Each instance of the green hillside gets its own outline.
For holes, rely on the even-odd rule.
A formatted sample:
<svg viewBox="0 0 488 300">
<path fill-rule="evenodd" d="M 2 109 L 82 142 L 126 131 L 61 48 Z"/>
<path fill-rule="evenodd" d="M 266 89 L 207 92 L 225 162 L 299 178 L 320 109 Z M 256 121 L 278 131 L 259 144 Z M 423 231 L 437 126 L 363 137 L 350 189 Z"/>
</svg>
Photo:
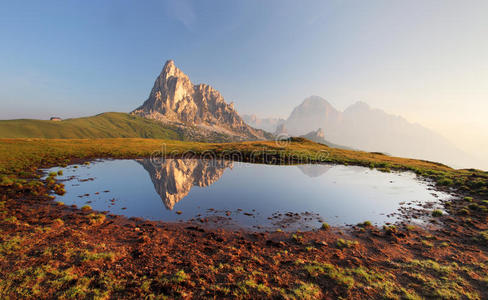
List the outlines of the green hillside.
<svg viewBox="0 0 488 300">
<path fill-rule="evenodd" d="M 124 113 L 109 112 L 100 114 L 95 116 L 54 121 L 28 119 L 4 120 L 0 120 L 0 138 L 59 138 L 63 139 L 84 138 L 128 138 L 133 137 L 180 140 L 184 139 L 182 130 L 176 127 L 167 125 L 163 123 Z"/>
</svg>

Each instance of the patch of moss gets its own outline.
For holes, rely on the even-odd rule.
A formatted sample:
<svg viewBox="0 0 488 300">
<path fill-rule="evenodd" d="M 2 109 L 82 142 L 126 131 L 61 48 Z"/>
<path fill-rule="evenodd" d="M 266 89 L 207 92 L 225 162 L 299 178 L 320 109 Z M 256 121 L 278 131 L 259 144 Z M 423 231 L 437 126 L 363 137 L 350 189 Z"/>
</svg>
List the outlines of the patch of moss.
<svg viewBox="0 0 488 300">
<path fill-rule="evenodd" d="M 301 282 L 292 290 L 293 295 L 299 299 L 320 299 L 322 294 L 320 287 L 315 284 L 311 283 Z M 284 297 L 287 298 L 289 297 Z"/>
<path fill-rule="evenodd" d="M 336 246 L 340 249 L 351 248 L 359 244 L 358 243 L 357 241 L 350 240 L 346 240 L 341 238 L 336 241 Z"/>
<path fill-rule="evenodd" d="M 367 220 L 368 221 L 365 221 L 361 223 L 357 224 L 357 226 L 365 228 L 363 227 L 371 227 L 372 225 L 371 221 Z"/>
<path fill-rule="evenodd" d="M 432 216 L 435 217 L 441 217 L 443 214 L 442 210 L 437 209 L 433 211 L 432 212 Z"/>
<path fill-rule="evenodd" d="M 95 252 L 85 251 L 81 253 L 81 257 L 80 255 L 82 261 L 90 261 L 103 260 L 113 262 L 115 259 L 116 255 L 112 252 Z"/>
<path fill-rule="evenodd" d="M 87 216 L 91 225 L 99 225 L 103 223 L 105 221 L 106 217 L 104 214 L 94 213 L 92 213 Z"/>
<path fill-rule="evenodd" d="M 189 279 L 189 276 L 185 273 L 186 272 L 182 269 L 178 271 L 171 277 L 171 281 L 176 283 L 180 283 L 185 281 Z"/>
<path fill-rule="evenodd" d="M 14 181 L 10 178 L 7 176 L 4 175 L 0 177 L 0 186 L 4 186 L 4 187 L 8 186 L 12 186 L 14 183 Z"/>
<path fill-rule="evenodd" d="M 92 210 L 92 207 L 89 205 L 85 205 L 80 208 L 85 211 Z"/>
<path fill-rule="evenodd" d="M 480 243 L 486 246 L 488 246 L 488 230 L 487 230 L 480 232 L 478 236 L 478 239 Z"/>
<path fill-rule="evenodd" d="M 452 179 L 444 177 L 443 177 L 439 179 L 438 178 L 437 184 L 441 186 L 452 186 L 454 183 Z"/>
</svg>

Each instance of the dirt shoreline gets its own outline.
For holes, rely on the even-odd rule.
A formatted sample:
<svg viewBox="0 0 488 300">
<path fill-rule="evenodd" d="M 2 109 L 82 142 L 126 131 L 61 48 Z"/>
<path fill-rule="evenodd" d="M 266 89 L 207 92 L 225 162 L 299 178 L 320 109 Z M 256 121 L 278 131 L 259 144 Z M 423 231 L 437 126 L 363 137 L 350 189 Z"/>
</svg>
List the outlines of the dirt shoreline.
<svg viewBox="0 0 488 300">
<path fill-rule="evenodd" d="M 38 188 L 38 196 L 33 196 L 22 188 L 2 187 L 2 207 L 0 259 L 0 273 L 3 279 L 0 288 L 1 297 L 48 298 L 197 298 L 317 298 L 334 299 L 341 297 L 352 299 L 367 298 L 463 298 L 482 299 L 488 297 L 488 260 L 487 245 L 480 233 L 487 230 L 487 211 L 472 209 L 467 215 L 457 214 L 438 216 L 436 225 L 423 228 L 416 226 L 388 226 L 380 229 L 366 224 L 349 228 L 333 228 L 304 232 L 254 232 L 247 230 L 214 229 L 189 223 L 165 223 L 112 215 L 60 205 L 44 194 L 48 191 L 46 185 Z M 466 206 L 466 199 L 460 198 L 451 202 L 447 209 L 454 212 Z M 71 163 L 82 163 L 87 160 L 78 159 Z"/>
</svg>

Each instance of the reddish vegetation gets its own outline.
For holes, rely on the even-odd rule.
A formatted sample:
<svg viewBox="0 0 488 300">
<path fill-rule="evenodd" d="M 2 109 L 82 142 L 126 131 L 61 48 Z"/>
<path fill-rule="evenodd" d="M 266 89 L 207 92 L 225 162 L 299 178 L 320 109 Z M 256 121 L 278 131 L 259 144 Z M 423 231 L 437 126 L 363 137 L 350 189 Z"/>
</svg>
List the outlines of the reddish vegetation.
<svg viewBox="0 0 488 300">
<path fill-rule="evenodd" d="M 0 288 L 0 296 L 44 298 L 60 297 L 71 298 L 90 297 L 113 298 L 155 298 L 162 296 L 193 298 L 213 297 L 261 298 L 266 297 L 289 298 L 326 298 L 335 299 L 340 296 L 353 299 L 377 297 L 400 298 L 432 297 L 437 298 L 488 298 L 487 241 L 478 234 L 488 228 L 486 212 L 464 217 L 440 216 L 442 226 L 430 230 L 410 227 L 378 229 L 367 224 L 348 230 L 332 228 L 303 233 L 257 233 L 208 229 L 191 224 L 171 224 L 99 214 L 87 208 L 82 210 L 59 205 L 45 197 L 35 197 L 3 188 L 1 214 L 0 274 L 3 279 Z"/>
</svg>

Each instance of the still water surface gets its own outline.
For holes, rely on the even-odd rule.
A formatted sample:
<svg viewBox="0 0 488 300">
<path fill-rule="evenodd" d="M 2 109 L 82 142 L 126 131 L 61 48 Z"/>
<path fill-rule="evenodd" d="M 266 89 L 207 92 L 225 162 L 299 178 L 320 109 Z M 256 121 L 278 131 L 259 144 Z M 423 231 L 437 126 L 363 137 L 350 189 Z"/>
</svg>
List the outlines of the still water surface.
<svg viewBox="0 0 488 300">
<path fill-rule="evenodd" d="M 218 226 L 242 227 L 257 229 L 305 229 L 318 228 L 322 221 L 339 226 L 358 223 L 369 220 L 378 225 L 398 221 L 401 217 L 390 214 L 398 212 L 399 207 L 416 207 L 426 203 L 437 203 L 449 195 L 434 191 L 427 182 L 419 181 L 413 173 L 384 173 L 364 167 L 329 165 L 274 166 L 223 161 L 190 159 L 166 159 L 156 162 L 145 159 L 135 160 L 102 160 L 93 162 L 89 165 L 74 165 L 63 168 L 51 168 L 48 172 L 63 170 L 63 175 L 57 177 L 65 182 L 67 194 L 56 198 L 68 205 L 75 204 L 79 207 L 88 204 L 94 209 L 127 216 L 166 221 L 192 220 Z"/>
</svg>

